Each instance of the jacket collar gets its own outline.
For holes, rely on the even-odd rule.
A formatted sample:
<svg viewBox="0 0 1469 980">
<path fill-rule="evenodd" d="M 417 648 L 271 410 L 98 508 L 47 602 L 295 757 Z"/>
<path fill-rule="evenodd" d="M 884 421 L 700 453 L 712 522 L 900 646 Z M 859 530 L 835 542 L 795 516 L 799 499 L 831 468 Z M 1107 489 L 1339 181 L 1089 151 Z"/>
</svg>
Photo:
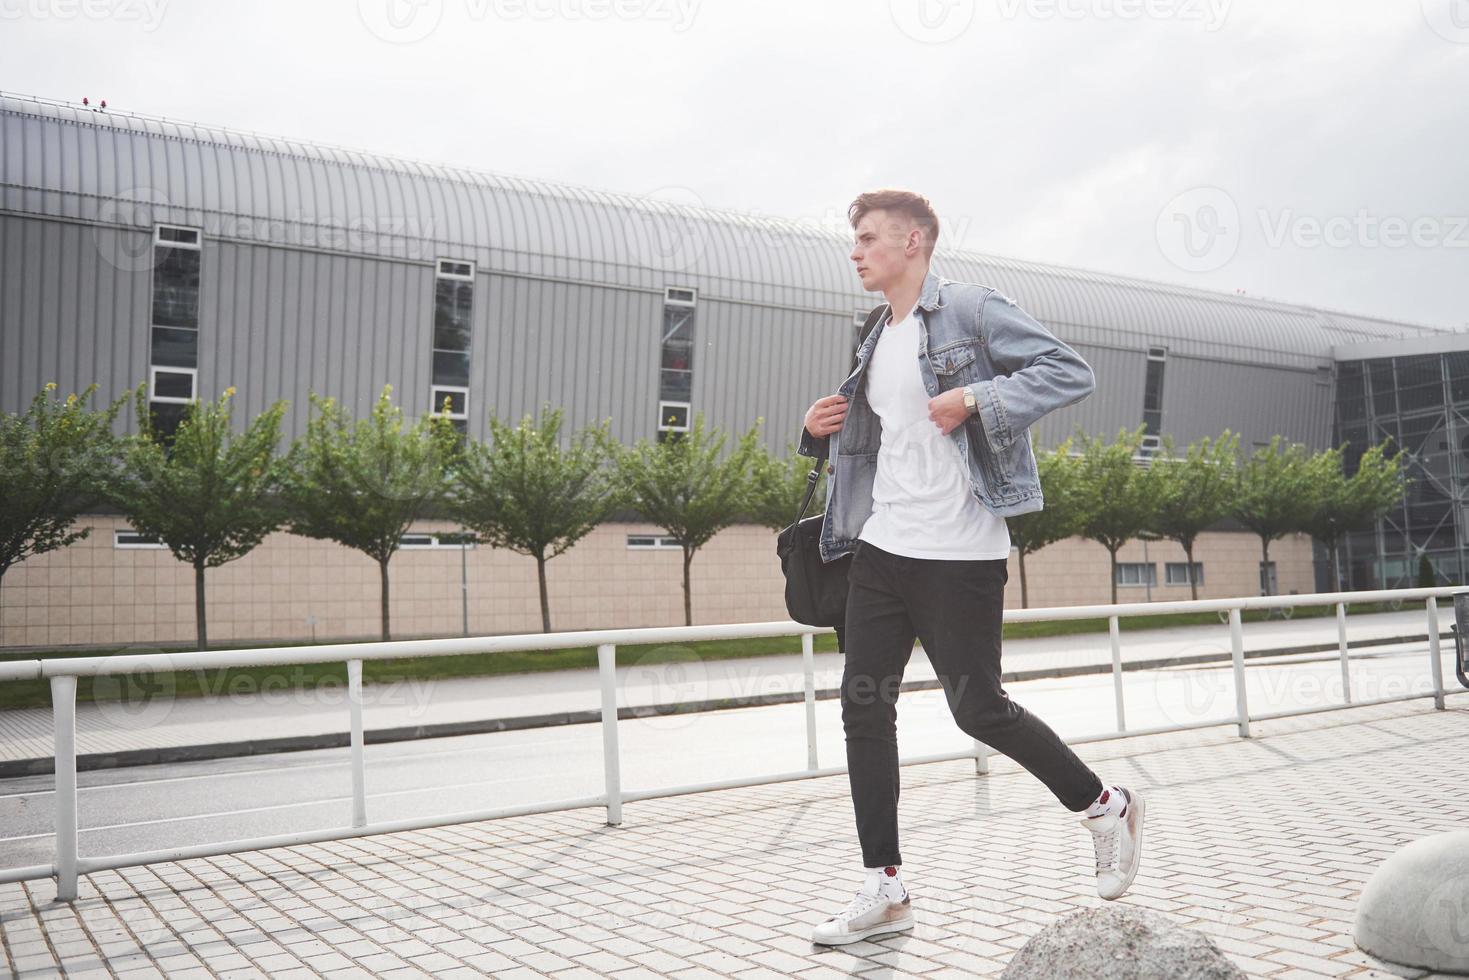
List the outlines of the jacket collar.
<svg viewBox="0 0 1469 980">
<path fill-rule="evenodd" d="M 944 281 L 930 270 L 925 276 L 917 305 L 927 311 L 932 311 L 940 306 L 939 295 L 940 284 Z"/>
</svg>

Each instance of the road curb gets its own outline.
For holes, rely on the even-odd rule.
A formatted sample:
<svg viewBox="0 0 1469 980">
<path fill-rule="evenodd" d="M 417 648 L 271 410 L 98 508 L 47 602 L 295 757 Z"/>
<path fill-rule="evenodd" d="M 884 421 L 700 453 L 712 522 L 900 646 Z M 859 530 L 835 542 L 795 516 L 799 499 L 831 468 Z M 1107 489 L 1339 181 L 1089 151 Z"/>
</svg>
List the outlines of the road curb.
<svg viewBox="0 0 1469 980">
<path fill-rule="evenodd" d="M 114 752 L 78 754 L 76 769 L 89 771 L 178 762 L 243 757 L 273 753 L 347 747 L 351 744 L 348 731 L 242 741 L 144 748 Z M 600 722 L 600 709 L 585 710 L 364 730 L 365 744 L 375 744 Z M 746 708 L 804 701 L 804 691 L 718 698 L 667 704 L 626 706 L 618 709 L 619 719 Z M 1111 663 L 1003 672 L 1002 683 L 1111 673 Z M 1124 672 L 1230 661 L 1229 653 L 1209 653 L 1126 662 L 1121 666 Z M 0 778 L 53 774 L 53 757 L 0 761 Z M 1244 651 L 1247 659 L 1336 651 L 1336 642 Z M 1426 634 L 1376 638 L 1350 645 L 1351 650 L 1408 642 L 1427 642 Z M 941 686 L 938 680 L 904 681 L 900 691 L 935 690 Z M 815 691 L 818 701 L 839 698 L 839 689 L 828 688 Z"/>
</svg>

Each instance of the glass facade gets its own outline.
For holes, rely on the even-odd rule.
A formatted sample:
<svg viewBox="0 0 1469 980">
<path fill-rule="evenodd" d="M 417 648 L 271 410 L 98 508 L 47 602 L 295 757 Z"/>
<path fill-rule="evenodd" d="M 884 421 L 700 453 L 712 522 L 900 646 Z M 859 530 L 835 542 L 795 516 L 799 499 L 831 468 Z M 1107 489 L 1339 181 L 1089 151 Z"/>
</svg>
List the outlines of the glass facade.
<svg viewBox="0 0 1469 980">
<path fill-rule="evenodd" d="M 1344 589 L 1376 589 L 1418 586 L 1421 574 L 1432 573 L 1434 585 L 1461 584 L 1466 566 L 1466 516 L 1463 503 L 1469 491 L 1469 352 L 1461 351 L 1342 362 L 1338 363 L 1333 445 L 1347 443 L 1345 461 L 1347 475 L 1355 474 L 1362 453 L 1373 444 L 1389 441 L 1388 453 L 1403 449 L 1409 482 L 1403 502 L 1384 517 L 1375 528 L 1353 530 L 1344 535 L 1341 559 Z"/>
</svg>

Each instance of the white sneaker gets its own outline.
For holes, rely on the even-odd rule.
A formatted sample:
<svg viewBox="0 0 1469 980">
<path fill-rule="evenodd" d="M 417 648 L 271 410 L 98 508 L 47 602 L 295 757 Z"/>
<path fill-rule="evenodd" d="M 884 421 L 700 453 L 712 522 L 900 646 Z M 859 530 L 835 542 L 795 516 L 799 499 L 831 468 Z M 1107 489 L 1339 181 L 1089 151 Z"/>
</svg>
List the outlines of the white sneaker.
<svg viewBox="0 0 1469 980">
<path fill-rule="evenodd" d="M 1113 900 L 1121 896 L 1133 881 L 1139 865 L 1144 814 L 1144 799 L 1137 792 L 1120 786 L 1126 800 L 1125 810 L 1121 816 L 1110 814 L 1082 818 L 1083 825 L 1092 833 L 1096 854 L 1096 875 L 1098 894 L 1102 899 Z"/>
<path fill-rule="evenodd" d="M 827 945 L 839 945 L 856 942 L 869 937 L 886 933 L 894 933 L 912 930 L 915 922 L 911 907 L 910 896 L 905 892 L 901 900 L 894 900 L 880 891 L 876 893 L 861 890 L 841 912 L 813 928 L 812 943 Z"/>
</svg>

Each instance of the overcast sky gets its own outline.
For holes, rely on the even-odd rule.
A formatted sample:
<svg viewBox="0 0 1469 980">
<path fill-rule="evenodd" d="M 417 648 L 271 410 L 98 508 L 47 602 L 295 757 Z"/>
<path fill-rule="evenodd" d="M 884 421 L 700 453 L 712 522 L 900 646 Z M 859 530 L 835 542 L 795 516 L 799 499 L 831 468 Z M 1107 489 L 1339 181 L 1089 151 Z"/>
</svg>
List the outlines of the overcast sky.
<svg viewBox="0 0 1469 980">
<path fill-rule="evenodd" d="M 267 0 L 245 4 L 186 0 L 0 0 L 0 90 L 70 100 L 107 98 L 113 107 L 829 225 L 843 230 L 845 206 L 861 190 L 896 185 L 926 193 L 939 213 L 948 245 L 1458 328 L 1469 328 L 1469 0 L 463 0 Z"/>
</svg>

